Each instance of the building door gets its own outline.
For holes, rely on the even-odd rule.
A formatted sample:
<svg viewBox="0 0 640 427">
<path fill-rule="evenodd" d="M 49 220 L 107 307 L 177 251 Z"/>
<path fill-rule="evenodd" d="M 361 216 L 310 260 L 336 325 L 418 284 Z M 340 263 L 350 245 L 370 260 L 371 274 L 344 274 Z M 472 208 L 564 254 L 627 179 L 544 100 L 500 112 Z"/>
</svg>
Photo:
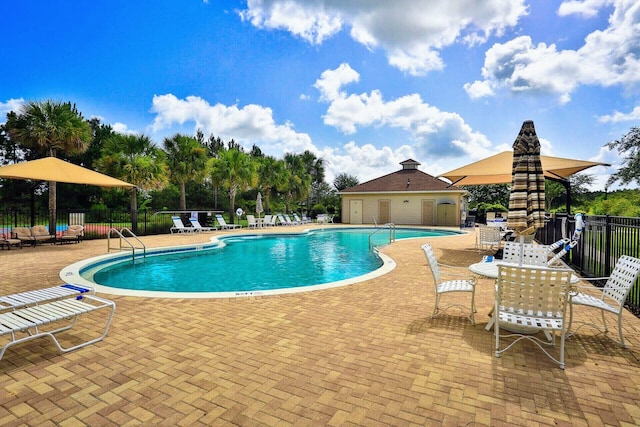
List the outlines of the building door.
<svg viewBox="0 0 640 427">
<path fill-rule="evenodd" d="M 431 200 L 422 200 L 422 220 L 421 224 L 430 226 L 435 225 L 435 221 L 434 208 L 435 204 L 434 200 L 430 199 Z"/>
<path fill-rule="evenodd" d="M 386 224 L 391 222 L 390 219 L 390 201 L 388 200 L 379 200 L 379 207 L 378 220 L 380 224 Z"/>
<path fill-rule="evenodd" d="M 362 224 L 363 222 L 362 204 L 362 200 L 350 200 L 350 224 Z"/>
<path fill-rule="evenodd" d="M 437 225 L 442 226 L 456 226 L 458 222 L 457 219 L 457 212 L 456 205 L 452 204 L 438 204 L 437 221 Z"/>
</svg>

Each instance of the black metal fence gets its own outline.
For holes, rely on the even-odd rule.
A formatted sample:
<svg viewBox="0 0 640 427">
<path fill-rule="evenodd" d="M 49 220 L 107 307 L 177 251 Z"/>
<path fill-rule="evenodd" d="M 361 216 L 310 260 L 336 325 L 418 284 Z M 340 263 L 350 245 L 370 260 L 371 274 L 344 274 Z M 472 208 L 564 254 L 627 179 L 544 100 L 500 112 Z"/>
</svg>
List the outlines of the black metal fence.
<svg viewBox="0 0 640 427">
<path fill-rule="evenodd" d="M 144 210 L 138 211 L 136 224 L 132 224 L 130 211 L 103 209 L 99 210 L 89 210 L 57 211 L 57 231 L 64 230 L 68 225 L 79 224 L 85 227 L 84 239 L 95 239 L 106 238 L 107 234 L 111 228 L 128 228 L 140 236 L 162 234 L 169 233 L 172 225 L 171 213 L 160 213 Z M 32 212 L 28 210 L 12 209 L 2 209 L 0 213 L 0 229 L 3 234 L 9 234 L 13 227 L 29 227 L 35 225 L 49 225 L 48 211 Z M 211 218 L 199 218 L 201 225 L 206 226 Z M 187 219 L 191 214 L 185 214 Z"/>
<path fill-rule="evenodd" d="M 640 258 L 640 218 L 604 216 L 585 216 L 585 228 L 577 245 L 565 256 L 564 261 L 571 267 L 585 277 L 605 277 L 610 274 L 618 258 L 622 255 L 627 255 Z M 550 244 L 564 237 L 571 237 L 575 229 L 575 221 L 563 215 L 559 215 L 552 218 L 546 225 L 544 229 L 538 231 L 536 239 L 544 244 Z M 636 315 L 640 314 L 640 278 L 633 288 L 627 301 L 629 309 Z"/>
<path fill-rule="evenodd" d="M 586 227 L 577 245 L 565 256 L 564 261 L 584 277 L 605 277 L 610 274 L 617 259 L 622 255 L 628 255 L 640 258 L 640 218 L 603 216 L 584 216 Z M 85 226 L 85 239 L 94 239 L 105 238 L 111 228 L 129 228 L 139 236 L 169 233 L 172 225 L 171 214 L 142 210 L 137 213 L 137 223 L 132 225 L 130 212 L 119 210 L 57 211 L 58 226 L 61 230 L 72 224 L 80 224 Z M 0 209 L 0 229 L 3 234 L 8 234 L 13 227 L 39 225 L 49 225 L 48 211 L 34 212 L 16 209 Z M 575 229 L 575 221 L 565 215 L 556 215 L 547 223 L 545 227 L 537 232 L 536 239 L 543 244 L 550 244 L 564 237 L 571 237 Z M 628 300 L 628 309 L 640 316 L 640 279 L 632 290 Z M 199 222 L 204 226 L 210 225 L 212 218 L 200 211 Z M 181 215 L 188 218 L 190 214 Z"/>
</svg>

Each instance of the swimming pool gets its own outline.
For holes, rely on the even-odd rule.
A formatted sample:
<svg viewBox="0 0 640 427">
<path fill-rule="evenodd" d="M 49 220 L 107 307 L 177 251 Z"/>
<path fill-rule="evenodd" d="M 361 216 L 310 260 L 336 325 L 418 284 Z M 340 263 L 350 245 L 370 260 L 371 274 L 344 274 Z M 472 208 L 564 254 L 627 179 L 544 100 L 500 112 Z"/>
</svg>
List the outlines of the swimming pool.
<svg viewBox="0 0 640 427">
<path fill-rule="evenodd" d="M 208 297 L 223 297 L 292 292 L 337 286 L 365 280 L 392 270 L 395 266 L 394 261 L 371 249 L 371 245 L 378 246 L 388 243 L 389 230 L 366 228 L 333 228 L 327 229 L 309 230 L 303 233 L 271 234 L 244 234 L 218 237 L 212 243 L 159 249 L 148 251 L 146 259 L 139 257 L 133 262 L 130 254 L 100 257 L 70 266 L 60 274 L 63 279 L 77 284 L 98 285 L 101 292 L 124 294 L 142 292 L 157 296 Z M 461 234 L 457 231 L 411 228 L 396 228 L 396 239 L 401 239 Z"/>
</svg>

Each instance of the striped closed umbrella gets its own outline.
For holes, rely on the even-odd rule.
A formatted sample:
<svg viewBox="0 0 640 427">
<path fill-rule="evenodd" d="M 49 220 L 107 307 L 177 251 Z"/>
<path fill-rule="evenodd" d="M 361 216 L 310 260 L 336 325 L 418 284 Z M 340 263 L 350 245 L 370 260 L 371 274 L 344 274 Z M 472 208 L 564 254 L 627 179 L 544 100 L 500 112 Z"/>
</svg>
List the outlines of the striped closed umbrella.
<svg viewBox="0 0 640 427">
<path fill-rule="evenodd" d="M 508 227 L 520 234 L 532 234 L 536 229 L 544 227 L 545 207 L 545 181 L 540 158 L 540 143 L 536 134 L 533 121 L 525 121 L 513 145 L 513 161 L 511 191 L 509 201 L 509 210 L 507 223 Z"/>
</svg>

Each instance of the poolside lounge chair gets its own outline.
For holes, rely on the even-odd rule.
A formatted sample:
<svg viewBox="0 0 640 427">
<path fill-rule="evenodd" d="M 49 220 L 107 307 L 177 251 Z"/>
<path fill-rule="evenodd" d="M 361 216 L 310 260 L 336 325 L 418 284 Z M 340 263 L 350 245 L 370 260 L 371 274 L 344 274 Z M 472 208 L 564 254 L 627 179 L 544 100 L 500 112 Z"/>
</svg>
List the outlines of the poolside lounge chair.
<svg viewBox="0 0 640 427">
<path fill-rule="evenodd" d="M 50 302 L 20 308 L 0 313 L 0 337 L 8 337 L 9 341 L 0 348 L 0 361 L 8 348 L 14 345 L 42 337 L 49 337 L 61 352 L 68 352 L 102 340 L 106 336 L 115 312 L 115 302 L 92 295 L 84 295 L 60 299 Z M 100 336 L 79 343 L 68 347 L 63 347 L 56 337 L 57 333 L 68 330 L 76 326 L 81 315 L 100 310 L 104 308 L 110 310 L 104 329 Z M 70 323 L 60 326 L 59 321 L 70 321 Z M 55 329 L 47 330 L 50 325 Z"/>
<path fill-rule="evenodd" d="M 571 289 L 570 284 L 571 270 L 536 266 L 526 267 L 505 264 L 498 266 L 499 270 L 495 286 L 495 299 L 493 316 L 498 320 L 494 322 L 495 344 L 495 356 L 499 357 L 521 340 L 529 340 L 535 344 L 551 359 L 558 364 L 561 369 L 565 368 L 564 357 L 565 339 L 567 335 L 566 310 L 569 302 Z M 559 355 L 555 356 L 546 350 L 544 346 L 555 346 L 555 332 L 560 334 Z M 553 340 L 545 341 L 537 337 L 527 330 L 532 328 L 550 333 Z M 500 348 L 500 340 L 512 337 L 518 337 L 503 348 Z M 510 331 L 506 334 L 501 334 L 501 329 Z"/>
<path fill-rule="evenodd" d="M 66 243 L 79 243 L 84 235 L 84 227 L 81 225 L 70 225 L 67 230 L 63 231 L 61 235 L 56 238 L 56 242 L 61 244 Z"/>
<path fill-rule="evenodd" d="M 216 214 L 216 219 L 218 222 L 222 230 L 231 230 L 236 228 L 240 228 L 243 227 L 239 224 L 227 224 L 225 220 L 222 215 L 218 214 Z"/>
<path fill-rule="evenodd" d="M 4 234 L 3 233 L 0 239 L 0 246 L 4 247 L 5 245 L 7 248 L 7 250 L 10 250 L 12 246 L 18 246 L 21 250 L 22 248 L 22 242 L 20 239 L 16 239 L 12 238 L 11 237 Z"/>
<path fill-rule="evenodd" d="M 307 223 L 307 221 L 300 218 L 297 214 L 298 213 L 294 213 L 293 215 L 294 219 L 294 222 L 298 222 L 296 223 L 301 224 Z"/>
<path fill-rule="evenodd" d="M 570 312 L 569 325 L 567 330 L 570 331 L 573 319 L 573 306 L 576 305 L 594 308 L 600 311 L 603 327 L 590 322 L 581 322 L 581 324 L 574 332 L 568 332 L 569 336 L 573 335 L 579 329 L 583 326 L 589 325 L 601 331 L 608 332 L 608 329 L 605 318 L 605 312 L 611 313 L 617 316 L 618 320 L 618 329 L 621 347 L 626 348 L 623 334 L 622 323 L 622 315 L 624 311 L 624 306 L 628 296 L 632 288 L 640 274 L 640 259 L 625 255 L 623 255 L 618 260 L 609 278 L 583 278 L 583 280 L 600 280 L 607 279 L 605 286 L 601 288 L 590 287 L 589 292 L 579 292 L 572 296 L 570 304 Z M 592 296 L 593 291 L 598 293 Z"/>
<path fill-rule="evenodd" d="M 180 217 L 178 216 L 172 216 L 173 225 L 170 230 L 171 234 L 178 233 L 188 233 L 193 232 L 196 230 L 192 227 L 185 227 Z"/>
<path fill-rule="evenodd" d="M 13 310 L 31 305 L 36 305 L 44 302 L 48 302 L 63 298 L 74 297 L 84 294 L 95 294 L 94 288 L 70 284 L 64 284 L 58 286 L 22 292 L 8 295 L 0 296 L 0 311 Z"/>
<path fill-rule="evenodd" d="M 217 227 L 213 226 L 214 227 L 205 227 L 200 224 L 198 219 L 194 218 L 190 218 L 189 220 L 195 232 L 209 232 L 217 230 Z"/>
<path fill-rule="evenodd" d="M 453 303 L 441 308 L 440 304 L 441 296 L 448 293 L 470 293 L 470 312 L 469 319 L 474 326 L 475 322 L 474 314 L 476 310 L 475 303 L 475 287 L 477 282 L 476 278 L 468 274 L 454 273 L 452 267 L 438 263 L 431 245 L 427 243 L 422 246 L 422 248 L 432 273 L 435 289 L 435 303 L 431 318 L 433 318 L 452 307 L 463 307 L 461 304 Z M 444 275 L 446 275 L 448 280 L 443 280 Z M 443 266 L 443 271 L 440 270 Z"/>
<path fill-rule="evenodd" d="M 298 225 L 301 224 L 297 221 L 291 220 L 290 216 L 288 214 L 284 214 L 284 217 L 288 224 L 289 225 Z"/>
<path fill-rule="evenodd" d="M 268 227 L 276 225 L 271 221 L 275 218 L 275 217 L 269 214 L 268 214 L 264 216 L 263 221 L 263 226 Z"/>
<path fill-rule="evenodd" d="M 280 224 L 285 226 L 289 226 L 293 225 L 290 219 L 289 218 L 288 222 L 282 214 L 277 214 L 277 217 L 280 222 Z"/>
<path fill-rule="evenodd" d="M 251 228 L 256 228 L 258 227 L 258 223 L 254 215 L 248 214 L 247 215 L 248 227 Z"/>
</svg>

